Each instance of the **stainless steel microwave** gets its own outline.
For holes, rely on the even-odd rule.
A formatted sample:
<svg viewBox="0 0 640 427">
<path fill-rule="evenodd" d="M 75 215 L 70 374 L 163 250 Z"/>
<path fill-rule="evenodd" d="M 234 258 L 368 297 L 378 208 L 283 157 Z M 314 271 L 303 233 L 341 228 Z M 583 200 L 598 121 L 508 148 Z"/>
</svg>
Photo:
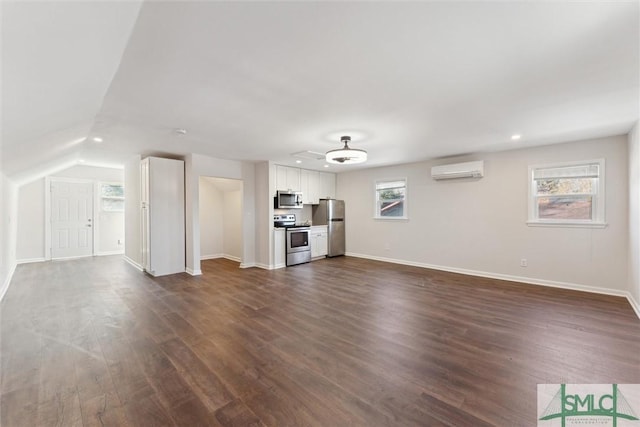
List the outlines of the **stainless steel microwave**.
<svg viewBox="0 0 640 427">
<path fill-rule="evenodd" d="M 281 209 L 303 209 L 303 198 L 301 192 L 287 191 L 278 191 L 274 201 L 274 208 Z"/>
</svg>

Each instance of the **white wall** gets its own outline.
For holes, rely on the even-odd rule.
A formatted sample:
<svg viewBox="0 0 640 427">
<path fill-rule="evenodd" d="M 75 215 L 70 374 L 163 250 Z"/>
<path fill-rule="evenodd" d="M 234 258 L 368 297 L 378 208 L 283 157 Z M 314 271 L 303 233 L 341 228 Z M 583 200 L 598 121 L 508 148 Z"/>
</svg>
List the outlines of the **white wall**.
<svg viewBox="0 0 640 427">
<path fill-rule="evenodd" d="M 47 258 L 45 240 L 45 178 L 41 178 L 21 186 L 18 190 L 18 207 L 16 257 L 19 262 L 41 261 Z M 100 210 L 98 205 L 94 213 L 95 235 L 95 255 L 122 253 L 124 248 L 124 212 L 104 212 Z M 123 183 L 123 170 L 119 169 L 87 166 L 74 166 L 65 170 L 57 172 L 49 179 L 64 178 L 71 178 L 93 181 L 96 186 L 95 191 L 98 191 L 97 184 L 101 182 Z"/>
<path fill-rule="evenodd" d="M 56 177 L 86 179 L 103 182 L 109 182 L 122 183 L 124 179 L 124 173 L 123 169 L 91 166 L 77 165 L 61 171 L 53 173 L 49 176 Z"/>
<path fill-rule="evenodd" d="M 140 209 L 141 196 L 140 195 L 140 166 L 141 156 L 137 155 L 131 158 L 125 163 L 124 168 L 125 202 L 125 259 L 142 270 L 141 226 Z"/>
<path fill-rule="evenodd" d="M 4 296 L 9 286 L 10 281 L 16 266 L 16 245 L 17 225 L 16 221 L 17 215 L 17 186 L 11 181 L 0 171 L 0 300 Z"/>
<path fill-rule="evenodd" d="M 228 191 L 223 193 L 224 198 L 223 205 L 223 243 L 224 253 L 228 258 L 240 260 L 242 255 L 242 191 L 237 190 L 235 191 Z"/>
<path fill-rule="evenodd" d="M 628 274 L 628 288 L 630 293 L 637 313 L 640 317 L 640 122 L 636 122 L 634 127 L 628 136 L 629 168 L 629 236 L 628 263 L 629 267 Z"/>
<path fill-rule="evenodd" d="M 242 258 L 243 237 L 242 216 L 242 181 L 231 179 L 211 177 L 199 177 L 200 245 L 201 259 L 207 259 L 223 257 L 238 261 Z"/>
<path fill-rule="evenodd" d="M 256 235 L 256 265 L 262 268 L 270 268 L 273 264 L 273 254 L 271 249 L 273 244 L 273 198 L 271 194 L 272 183 L 275 178 L 273 169 L 268 162 L 258 162 L 255 167 L 256 215 L 255 219 Z"/>
<path fill-rule="evenodd" d="M 337 197 L 346 200 L 346 245 L 347 253 L 469 273 L 508 277 L 513 279 L 553 285 L 573 284 L 579 287 L 624 294 L 627 288 L 627 237 L 628 227 L 627 180 L 627 137 L 621 136 L 588 141 L 484 154 L 459 158 L 361 170 L 338 175 Z M 527 227 L 528 165 L 591 159 L 606 158 L 606 220 L 609 224 L 605 229 L 533 227 Z M 408 180 L 408 221 L 374 220 L 374 181 L 378 179 L 392 179 L 405 176 Z M 431 165 L 485 159 L 485 177 L 479 180 L 434 181 L 430 176 Z M 528 259 L 528 268 L 520 267 L 520 258 Z"/>
<path fill-rule="evenodd" d="M 17 260 L 21 262 L 43 261 L 45 257 L 45 179 L 43 178 L 21 186 L 18 192 L 18 211 L 20 215 L 17 222 L 17 241 L 16 254 Z"/>
<path fill-rule="evenodd" d="M 206 178 L 200 177 L 199 182 L 199 208 L 200 230 L 200 245 L 201 259 L 207 259 L 220 257 L 224 255 L 223 242 L 223 201 L 224 203 L 223 193 L 211 181 Z"/>
</svg>

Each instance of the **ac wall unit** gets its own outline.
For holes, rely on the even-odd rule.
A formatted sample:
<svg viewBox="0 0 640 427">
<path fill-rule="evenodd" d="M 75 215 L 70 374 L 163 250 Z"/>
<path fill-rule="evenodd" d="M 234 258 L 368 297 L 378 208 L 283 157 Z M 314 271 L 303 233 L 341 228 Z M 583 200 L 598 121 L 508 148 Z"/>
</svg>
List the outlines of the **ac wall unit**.
<svg viewBox="0 0 640 427">
<path fill-rule="evenodd" d="M 474 162 L 469 162 L 445 165 L 431 167 L 431 175 L 434 180 L 440 180 L 464 178 L 479 178 L 483 177 L 484 165 L 484 161 L 472 161 Z"/>
</svg>

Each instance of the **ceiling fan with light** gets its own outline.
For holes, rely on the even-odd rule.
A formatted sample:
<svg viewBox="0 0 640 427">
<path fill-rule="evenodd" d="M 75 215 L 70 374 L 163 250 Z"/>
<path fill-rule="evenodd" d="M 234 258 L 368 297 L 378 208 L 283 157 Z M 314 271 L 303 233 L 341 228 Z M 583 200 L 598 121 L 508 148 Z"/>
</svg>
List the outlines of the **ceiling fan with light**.
<svg viewBox="0 0 640 427">
<path fill-rule="evenodd" d="M 342 149 L 331 150 L 326 153 L 326 160 L 328 163 L 339 164 L 355 164 L 365 162 L 367 159 L 367 152 L 360 149 L 353 149 L 348 146 L 348 144 L 351 140 L 351 136 L 341 136 L 340 141 L 345 144 Z"/>
</svg>

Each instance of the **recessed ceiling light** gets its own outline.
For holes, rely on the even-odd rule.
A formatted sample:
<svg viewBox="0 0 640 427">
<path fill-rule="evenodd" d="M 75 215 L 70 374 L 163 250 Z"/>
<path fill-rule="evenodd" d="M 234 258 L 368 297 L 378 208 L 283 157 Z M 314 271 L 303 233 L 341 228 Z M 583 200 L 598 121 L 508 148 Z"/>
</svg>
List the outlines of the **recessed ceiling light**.
<svg viewBox="0 0 640 427">
<path fill-rule="evenodd" d="M 302 160 L 296 160 L 297 165 L 298 164 L 302 163 Z"/>
<path fill-rule="evenodd" d="M 79 159 L 78 161 L 79 163 L 83 163 L 86 161 L 83 159 Z"/>
<path fill-rule="evenodd" d="M 327 164 L 325 164 L 324 167 L 327 168 L 330 166 Z"/>
<path fill-rule="evenodd" d="M 183 128 L 175 128 L 174 131 L 177 135 L 186 135 L 187 133 L 187 129 Z"/>
<path fill-rule="evenodd" d="M 515 134 L 511 136 L 511 139 L 515 141 L 515 140 L 519 140 L 521 139 L 521 135 L 519 134 Z"/>
<path fill-rule="evenodd" d="M 99 137 L 93 137 L 92 140 L 97 143 L 99 143 L 103 142 L 103 138 Z"/>
</svg>

